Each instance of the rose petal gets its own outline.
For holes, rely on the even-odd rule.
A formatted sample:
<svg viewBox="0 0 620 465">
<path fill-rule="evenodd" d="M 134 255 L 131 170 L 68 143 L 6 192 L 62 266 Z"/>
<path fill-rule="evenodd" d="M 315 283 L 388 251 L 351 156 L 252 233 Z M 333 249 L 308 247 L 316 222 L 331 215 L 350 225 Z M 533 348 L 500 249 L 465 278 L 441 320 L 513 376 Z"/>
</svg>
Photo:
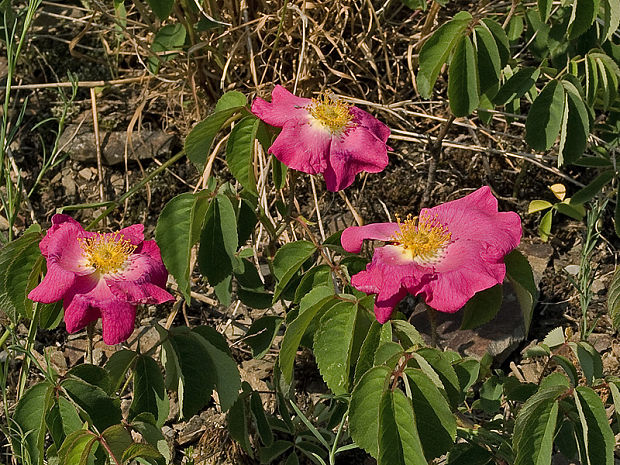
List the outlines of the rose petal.
<svg viewBox="0 0 620 465">
<path fill-rule="evenodd" d="M 74 283 L 75 279 L 75 274 L 65 270 L 60 266 L 56 264 L 50 263 L 46 274 L 41 283 L 28 294 L 29 299 L 36 302 L 47 303 L 55 302 L 63 298 L 64 294 L 69 290 Z"/>
<path fill-rule="evenodd" d="M 123 239 L 129 241 L 134 245 L 137 245 L 144 241 L 144 225 L 140 224 L 135 224 L 128 227 L 122 229 L 117 233 L 123 237 Z"/>
<path fill-rule="evenodd" d="M 354 115 L 356 123 L 368 130 L 384 143 L 386 143 L 391 133 L 389 127 L 367 112 L 357 107 L 353 106 L 350 108 L 350 112 Z"/>
<path fill-rule="evenodd" d="M 359 226 L 355 226 L 347 228 L 343 231 L 341 238 L 341 244 L 346 251 L 353 253 L 360 253 L 364 240 L 371 240 L 390 241 L 395 232 L 399 229 L 398 223 L 374 223 L 369 225 Z"/>
<path fill-rule="evenodd" d="M 112 345 L 120 343 L 128 339 L 132 333 L 135 325 L 136 307 L 126 302 L 119 300 L 113 299 L 101 303 L 100 308 L 102 321 L 103 337 L 104 342 L 108 345 Z"/>
<path fill-rule="evenodd" d="M 252 104 L 252 112 L 262 120 L 271 125 L 277 127 L 282 127 L 288 122 L 292 120 L 307 121 L 308 111 L 304 108 L 311 103 L 311 99 L 297 97 L 280 85 L 276 85 L 271 94 L 272 101 L 270 103 L 261 98 L 256 98 Z"/>
<path fill-rule="evenodd" d="M 299 123 L 294 121 L 290 121 L 285 123 L 281 132 L 269 149 L 269 153 L 274 154 L 278 160 L 279 160 L 290 168 L 310 174 L 315 174 L 323 172 L 326 168 L 328 163 L 327 161 L 331 139 L 330 133 L 322 128 L 308 123 Z"/>
<path fill-rule="evenodd" d="M 363 171 L 371 173 L 381 172 L 388 164 L 387 150 L 385 143 L 364 127 L 358 126 L 348 130 L 344 136 L 338 137 L 333 137 L 331 145 L 327 168 L 323 174 L 329 191 L 338 191 L 344 189 L 353 183 L 357 174 Z"/>
</svg>

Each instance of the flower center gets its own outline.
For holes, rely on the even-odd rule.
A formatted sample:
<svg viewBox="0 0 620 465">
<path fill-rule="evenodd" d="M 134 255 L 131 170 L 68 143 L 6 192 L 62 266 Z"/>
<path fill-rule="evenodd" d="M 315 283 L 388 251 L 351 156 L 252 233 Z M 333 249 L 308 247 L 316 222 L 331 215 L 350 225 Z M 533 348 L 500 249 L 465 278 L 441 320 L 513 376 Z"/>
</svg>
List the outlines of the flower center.
<svg viewBox="0 0 620 465">
<path fill-rule="evenodd" d="M 111 234 L 107 234 L 97 233 L 95 236 L 87 238 L 78 238 L 82 252 L 83 257 L 87 260 L 89 266 L 93 267 L 102 274 L 113 273 L 119 271 L 123 266 L 129 256 L 133 253 L 136 248 L 130 241 L 124 240 L 118 232 Z"/>
<path fill-rule="evenodd" d="M 319 97 L 313 98 L 311 103 L 308 108 L 310 115 L 333 134 L 339 134 L 352 125 L 353 115 L 350 110 L 350 105 L 344 102 L 339 101 L 326 93 L 322 93 Z"/>
<path fill-rule="evenodd" d="M 392 237 L 392 240 L 397 243 L 418 263 L 423 264 L 435 262 L 440 259 L 444 250 L 451 240 L 451 234 L 446 225 L 442 224 L 436 215 L 431 215 L 427 214 L 419 218 L 416 226 L 416 219 L 409 216 L 403 223 L 397 218 L 399 229 Z"/>
</svg>

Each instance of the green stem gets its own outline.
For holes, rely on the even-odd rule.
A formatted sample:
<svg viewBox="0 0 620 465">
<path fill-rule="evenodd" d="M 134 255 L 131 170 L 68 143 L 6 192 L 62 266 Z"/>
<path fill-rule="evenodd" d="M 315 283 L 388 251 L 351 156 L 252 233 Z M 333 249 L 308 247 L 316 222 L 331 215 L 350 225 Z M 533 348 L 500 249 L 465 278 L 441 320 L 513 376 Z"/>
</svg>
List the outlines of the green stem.
<svg viewBox="0 0 620 465">
<path fill-rule="evenodd" d="M 343 416 L 340 423 L 331 449 L 329 453 L 329 459 L 330 465 L 335 465 L 335 459 L 337 447 L 341 433 L 343 429 L 344 423 L 348 416 L 348 408 Z"/>
<path fill-rule="evenodd" d="M 105 218 L 126 200 L 133 195 L 154 178 L 185 155 L 185 151 L 183 150 L 176 154 L 157 168 L 155 170 L 145 177 L 131 189 L 120 197 L 101 214 L 87 225 L 86 229 L 89 230 L 95 227 L 99 222 Z"/>
<path fill-rule="evenodd" d="M 0 337 L 0 348 L 3 347 L 6 342 L 6 341 L 12 332 L 13 328 L 14 330 L 14 325 L 12 324 L 7 328 L 6 328 L 4 332 Z"/>
<path fill-rule="evenodd" d="M 39 305 L 35 303 L 32 317 L 30 324 L 25 349 L 25 351 L 28 355 L 30 352 L 37 333 L 39 316 Z M 30 357 L 24 357 L 24 361 L 19 375 L 18 386 L 18 394 L 16 400 L 21 398 L 25 388 L 31 361 Z"/>
<path fill-rule="evenodd" d="M 436 314 L 436 310 L 425 304 L 427 315 L 429 319 L 431 330 L 431 347 L 438 347 L 438 339 Z"/>
</svg>

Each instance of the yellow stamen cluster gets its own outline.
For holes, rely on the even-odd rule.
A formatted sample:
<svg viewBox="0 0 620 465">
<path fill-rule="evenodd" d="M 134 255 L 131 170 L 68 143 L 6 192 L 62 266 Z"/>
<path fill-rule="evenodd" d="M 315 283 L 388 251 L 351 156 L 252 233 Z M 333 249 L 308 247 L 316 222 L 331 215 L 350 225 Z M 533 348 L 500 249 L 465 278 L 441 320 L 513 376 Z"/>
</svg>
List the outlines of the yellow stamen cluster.
<svg viewBox="0 0 620 465">
<path fill-rule="evenodd" d="M 92 266 L 98 271 L 103 274 L 114 273 L 121 269 L 130 255 L 135 251 L 136 247 L 129 241 L 125 240 L 117 232 L 112 234 L 107 234 L 97 233 L 95 236 L 87 238 L 79 238 L 80 246 L 82 250 L 82 254 L 87 262 L 87 266 Z"/>
<path fill-rule="evenodd" d="M 428 215 L 420 217 L 416 225 L 416 218 L 412 218 L 410 214 L 402 223 L 398 217 L 399 230 L 393 235 L 392 240 L 404 248 L 406 252 L 410 254 L 412 259 L 419 263 L 431 263 L 442 257 L 441 253 L 451 240 L 451 234 L 446 226 L 439 221 L 437 215 Z"/>
<path fill-rule="evenodd" d="M 344 102 L 338 101 L 332 96 L 326 93 L 322 93 L 319 97 L 313 98 L 311 103 L 308 108 L 310 115 L 333 134 L 339 134 L 352 125 L 353 116 L 350 110 L 350 105 Z"/>
</svg>

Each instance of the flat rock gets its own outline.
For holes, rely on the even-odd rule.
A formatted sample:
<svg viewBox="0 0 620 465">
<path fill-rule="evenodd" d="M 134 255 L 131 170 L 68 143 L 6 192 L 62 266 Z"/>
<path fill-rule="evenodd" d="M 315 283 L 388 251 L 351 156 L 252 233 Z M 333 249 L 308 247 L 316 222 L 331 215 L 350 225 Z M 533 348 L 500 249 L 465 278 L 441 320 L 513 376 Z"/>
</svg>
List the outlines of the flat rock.
<svg viewBox="0 0 620 465">
<path fill-rule="evenodd" d="M 511 284 L 506 281 L 503 287 L 503 300 L 502 305 L 496 317 L 491 321 L 473 330 L 460 330 L 463 312 L 461 311 L 452 314 L 437 312 L 437 330 L 442 348 L 453 350 L 465 356 L 471 356 L 480 360 L 487 352 L 501 363 L 527 337 L 527 329 L 518 300 Z M 537 286 L 553 252 L 551 245 L 542 243 L 532 244 L 523 243 L 517 249 L 526 256 L 532 268 L 535 282 Z M 430 343 L 430 327 L 424 304 L 418 304 L 410 321 Z"/>
<path fill-rule="evenodd" d="M 159 130 L 142 130 L 132 132 L 131 140 L 127 147 L 129 160 L 146 159 L 161 156 L 166 156 L 170 154 L 174 136 Z M 59 144 L 72 159 L 81 162 L 96 162 L 96 152 L 95 137 L 93 129 L 87 123 L 80 126 L 76 124 L 70 124 L 66 128 L 60 138 Z M 127 136 L 127 131 L 106 131 L 100 130 L 100 140 L 103 164 L 114 165 L 123 163 Z"/>
</svg>

